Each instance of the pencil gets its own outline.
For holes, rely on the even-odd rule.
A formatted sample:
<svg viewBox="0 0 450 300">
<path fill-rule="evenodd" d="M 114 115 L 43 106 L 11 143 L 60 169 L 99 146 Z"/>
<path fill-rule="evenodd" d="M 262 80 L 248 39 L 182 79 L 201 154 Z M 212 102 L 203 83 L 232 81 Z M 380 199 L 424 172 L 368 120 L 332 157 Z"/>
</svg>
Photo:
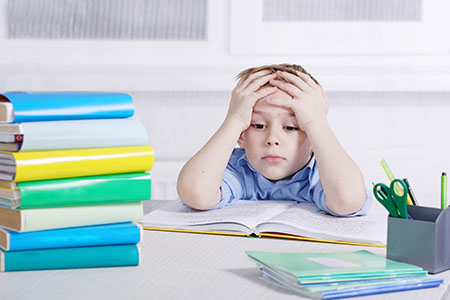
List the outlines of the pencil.
<svg viewBox="0 0 450 300">
<path fill-rule="evenodd" d="M 405 183 L 408 189 L 408 194 L 410 197 L 413 204 L 414 205 L 418 205 L 418 203 L 414 193 L 413 192 L 413 191 L 407 179 L 408 178 L 404 178 L 403 180 Z"/>
<path fill-rule="evenodd" d="M 394 187 L 395 192 L 399 195 L 403 195 L 403 193 L 406 193 L 407 197 L 407 204 L 410 205 L 414 205 L 414 204 L 408 192 L 409 191 L 403 191 L 403 190 L 400 184 L 395 184 Z M 387 163 L 383 157 L 381 161 L 381 166 L 382 166 L 389 180 L 392 182 L 395 178 Z"/>
<path fill-rule="evenodd" d="M 447 206 L 447 176 L 446 172 L 443 172 L 441 178 L 441 209 L 445 209 Z"/>
</svg>

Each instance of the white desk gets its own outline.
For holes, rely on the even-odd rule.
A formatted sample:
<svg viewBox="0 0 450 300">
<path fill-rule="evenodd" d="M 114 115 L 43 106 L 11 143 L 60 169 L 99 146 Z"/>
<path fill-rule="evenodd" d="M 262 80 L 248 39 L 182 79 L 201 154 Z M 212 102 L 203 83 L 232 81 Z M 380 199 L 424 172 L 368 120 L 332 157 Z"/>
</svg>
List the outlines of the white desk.
<svg viewBox="0 0 450 300">
<path fill-rule="evenodd" d="M 301 299 L 297 295 L 266 283 L 259 278 L 259 271 L 254 263 L 244 254 L 247 250 L 318 252 L 340 252 L 367 249 L 377 254 L 384 255 L 386 251 L 382 248 L 353 246 L 274 239 L 261 239 L 181 233 L 145 231 L 142 245 L 142 259 L 140 267 L 133 267 L 43 271 L 0 273 L 0 300 L 39 299 L 109 299 L 225 299 Z M 435 275 L 446 280 L 443 286 L 436 288 L 355 298 L 358 299 L 446 299 L 449 293 L 450 271 Z M 165 201 L 150 201 L 144 205 L 147 211 L 161 205 Z"/>
</svg>

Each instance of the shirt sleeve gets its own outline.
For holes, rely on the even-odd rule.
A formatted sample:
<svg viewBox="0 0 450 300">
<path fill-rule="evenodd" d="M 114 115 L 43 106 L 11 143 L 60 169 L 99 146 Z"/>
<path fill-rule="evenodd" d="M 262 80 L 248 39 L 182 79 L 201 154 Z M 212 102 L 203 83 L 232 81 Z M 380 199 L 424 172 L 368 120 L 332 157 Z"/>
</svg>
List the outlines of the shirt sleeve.
<svg viewBox="0 0 450 300">
<path fill-rule="evenodd" d="M 225 171 L 220 189 L 221 189 L 221 198 L 219 204 L 214 208 L 220 208 L 231 204 L 235 202 L 236 200 L 243 199 L 244 194 L 244 190 L 242 185 L 236 174 L 231 170 L 228 167 Z"/>
<path fill-rule="evenodd" d="M 333 212 L 329 209 L 328 208 L 325 201 L 325 195 L 323 189 L 323 188 L 320 182 L 317 183 L 312 190 L 313 198 L 313 200 L 320 209 L 326 212 L 331 215 L 341 217 L 350 217 L 366 215 L 370 207 L 372 202 L 372 198 L 366 187 L 365 188 L 366 195 L 366 199 L 364 204 L 362 208 L 357 212 L 351 214 L 345 215 L 339 215 Z"/>
</svg>

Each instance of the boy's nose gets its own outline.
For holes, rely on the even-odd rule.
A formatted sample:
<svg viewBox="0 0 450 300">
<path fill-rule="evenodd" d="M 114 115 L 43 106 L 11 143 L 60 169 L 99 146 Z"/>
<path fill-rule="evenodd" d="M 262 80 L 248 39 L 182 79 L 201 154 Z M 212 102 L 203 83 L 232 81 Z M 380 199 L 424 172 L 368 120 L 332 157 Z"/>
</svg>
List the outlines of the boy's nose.
<svg viewBox="0 0 450 300">
<path fill-rule="evenodd" d="M 275 136 L 271 135 L 267 138 L 266 143 L 266 145 L 269 146 L 279 146 L 279 141 Z"/>
<path fill-rule="evenodd" d="M 271 145 L 279 146 L 279 142 L 277 141 L 275 141 L 267 140 L 266 143 L 267 146 L 273 146 Z"/>
</svg>

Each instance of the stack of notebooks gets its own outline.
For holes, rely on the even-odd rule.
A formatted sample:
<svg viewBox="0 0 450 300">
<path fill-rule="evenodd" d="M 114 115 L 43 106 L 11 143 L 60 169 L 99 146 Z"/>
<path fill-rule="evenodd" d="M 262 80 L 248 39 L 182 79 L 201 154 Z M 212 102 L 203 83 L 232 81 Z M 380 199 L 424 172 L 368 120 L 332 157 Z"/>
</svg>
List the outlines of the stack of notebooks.
<svg viewBox="0 0 450 300">
<path fill-rule="evenodd" d="M 134 113 L 133 101 L 129 95 L 120 93 L 35 93 L 13 92 L 0 95 L 0 271 L 123 266 L 139 265 L 141 229 L 135 222 L 143 217 L 142 201 L 150 199 L 151 189 L 151 178 L 148 172 L 152 168 L 154 157 L 153 148 L 147 145 L 148 140 L 146 131 L 138 119 L 132 117 Z"/>
<path fill-rule="evenodd" d="M 376 255 L 365 250 L 345 253 L 292 253 L 247 251 L 247 255 L 258 263 L 264 279 L 273 284 L 281 286 L 301 295 L 314 299 L 335 299 L 367 295 L 418 289 L 436 287 L 443 283 L 443 279 L 428 276 L 426 271 L 419 267 L 410 264 L 393 261 Z"/>
</svg>

